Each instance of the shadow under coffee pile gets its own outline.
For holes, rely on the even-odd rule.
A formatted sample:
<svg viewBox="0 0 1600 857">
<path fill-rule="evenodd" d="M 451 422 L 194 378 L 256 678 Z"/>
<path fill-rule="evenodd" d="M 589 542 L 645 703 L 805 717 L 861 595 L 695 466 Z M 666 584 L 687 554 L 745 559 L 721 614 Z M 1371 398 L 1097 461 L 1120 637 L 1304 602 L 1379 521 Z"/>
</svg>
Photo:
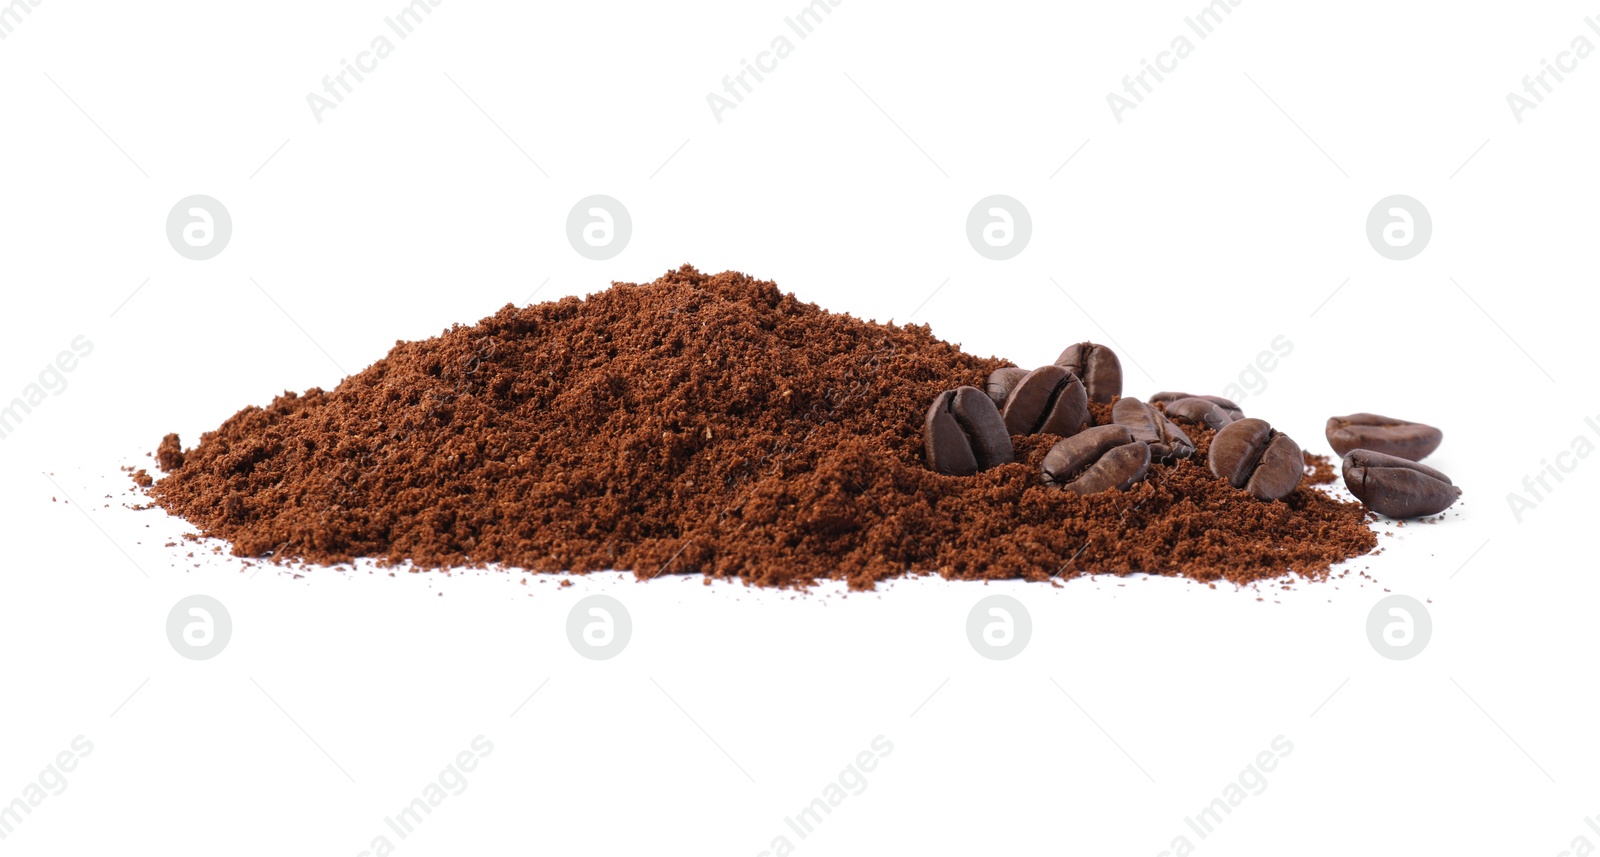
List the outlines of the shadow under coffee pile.
<svg viewBox="0 0 1600 857">
<path fill-rule="evenodd" d="M 1211 476 L 1204 463 L 1211 432 L 1190 429 L 1199 449 L 1193 459 L 1159 467 L 1130 491 L 1081 497 L 1041 486 L 1038 467 L 1054 436 L 1017 438 L 1017 462 L 968 477 L 935 475 L 922 462 L 924 413 L 939 391 L 983 380 L 1006 361 L 972 356 L 934 337 L 927 327 L 882 325 L 828 312 L 739 273 L 706 276 L 687 266 L 647 285 L 621 284 L 589 297 L 501 311 L 472 327 L 455 326 L 430 340 L 398 343 L 388 356 L 329 391 L 314 389 L 240 411 L 186 452 L 169 435 L 158 461 L 171 472 L 149 490 L 160 506 L 233 545 L 234 554 L 333 563 L 364 556 L 428 567 L 497 563 L 544 571 L 630 570 L 642 578 L 690 571 L 782 587 L 835 577 L 859 589 L 912 571 L 972 579 L 1069 577 L 1091 572 L 1143 572 L 1245 582 L 1293 573 L 1312 578 L 1376 545 L 1359 505 L 1335 500 L 1305 482 L 1282 502 L 1262 502 Z"/>
</svg>

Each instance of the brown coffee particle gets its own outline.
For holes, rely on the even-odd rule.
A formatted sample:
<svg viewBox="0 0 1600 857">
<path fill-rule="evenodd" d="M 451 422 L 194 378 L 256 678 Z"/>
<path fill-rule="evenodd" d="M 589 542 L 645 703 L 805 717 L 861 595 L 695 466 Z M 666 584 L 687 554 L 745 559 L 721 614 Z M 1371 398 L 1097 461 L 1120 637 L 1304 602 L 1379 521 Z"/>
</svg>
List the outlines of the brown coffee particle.
<svg viewBox="0 0 1600 857">
<path fill-rule="evenodd" d="M 923 414 L 941 390 L 978 385 L 1007 361 L 971 356 L 917 325 L 876 324 L 825 311 L 739 273 L 706 276 L 686 266 L 646 285 L 620 283 L 591 297 L 502 310 L 473 326 L 456 325 L 429 340 L 398 343 L 389 355 L 329 391 L 315 388 L 238 412 L 185 453 L 174 434 L 163 439 L 157 460 L 172 472 L 149 490 L 159 504 L 244 555 L 334 564 L 365 556 L 425 568 L 493 563 L 539 571 L 632 570 L 638 578 L 693 572 L 768 586 L 798 586 L 837 578 L 860 590 L 906 573 L 937 573 L 949 578 L 1045 580 L 1088 573 L 1141 572 L 1244 583 L 1291 573 L 1320 580 L 1334 563 L 1370 552 L 1377 542 L 1359 504 L 1340 502 L 1305 483 L 1281 501 L 1263 502 L 1211 476 L 1205 458 L 1212 431 L 1193 429 L 1194 457 L 1155 467 L 1128 491 L 1079 496 L 1042 486 L 1039 465 L 1057 436 L 1015 436 L 1015 462 L 961 478 L 932 473 L 923 460 Z M 1090 403 L 1093 424 L 1111 423 L 1111 403 Z"/>
<path fill-rule="evenodd" d="M 1328 456 L 1302 451 L 1305 463 L 1305 481 L 1313 485 L 1326 485 L 1334 483 L 1338 478 L 1338 473 L 1332 461 Z"/>
<path fill-rule="evenodd" d="M 162 440 L 157 448 L 155 457 L 158 465 L 162 472 L 170 472 L 182 466 L 184 459 L 179 435 L 175 433 L 169 433 Z"/>
</svg>

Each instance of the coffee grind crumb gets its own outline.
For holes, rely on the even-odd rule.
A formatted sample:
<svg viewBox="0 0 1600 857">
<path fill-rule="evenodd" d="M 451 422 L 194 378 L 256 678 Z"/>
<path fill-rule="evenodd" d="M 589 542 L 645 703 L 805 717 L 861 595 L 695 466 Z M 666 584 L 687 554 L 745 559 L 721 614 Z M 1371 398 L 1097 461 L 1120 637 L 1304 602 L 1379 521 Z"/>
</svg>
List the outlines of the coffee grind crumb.
<svg viewBox="0 0 1600 857">
<path fill-rule="evenodd" d="M 1326 485 L 1334 483 L 1338 477 L 1332 461 L 1328 456 L 1302 451 L 1305 464 L 1305 482 L 1314 485 Z"/>
<path fill-rule="evenodd" d="M 175 433 L 169 433 L 163 438 L 156 451 L 155 457 L 159 468 L 165 473 L 176 469 L 183 465 L 184 457 L 179 436 Z"/>
<path fill-rule="evenodd" d="M 963 478 L 932 473 L 922 460 L 923 413 L 940 390 L 983 381 L 1006 361 L 969 355 L 920 326 L 873 323 L 823 310 L 741 273 L 705 275 L 686 265 L 649 284 L 620 283 L 593 295 L 520 308 L 509 305 L 474 326 L 455 325 L 430 340 L 397 343 L 388 355 L 329 391 L 284 392 L 265 407 L 246 407 L 184 452 L 175 434 L 162 439 L 156 460 L 171 473 L 148 489 L 157 503 L 243 556 L 332 564 L 364 557 L 426 569 L 494 564 L 548 572 L 631 571 L 640 579 L 693 572 L 765 586 L 800 587 L 831 578 L 862 590 L 899 575 L 930 573 L 966 580 L 1066 578 L 1091 573 L 1176 575 L 1243 584 L 1290 575 L 1323 580 L 1335 563 L 1370 552 L 1377 543 L 1361 505 L 1336 500 L 1313 486 L 1323 467 L 1283 500 L 1265 503 L 1211 476 L 1205 458 L 1213 431 L 1184 425 L 1198 447 L 1191 458 L 1155 468 L 1129 491 L 1080 496 L 1040 485 L 1040 465 L 1055 436 L 1017 437 L 1015 462 Z M 1093 422 L 1109 422 L 1111 405 L 1095 405 Z"/>
</svg>

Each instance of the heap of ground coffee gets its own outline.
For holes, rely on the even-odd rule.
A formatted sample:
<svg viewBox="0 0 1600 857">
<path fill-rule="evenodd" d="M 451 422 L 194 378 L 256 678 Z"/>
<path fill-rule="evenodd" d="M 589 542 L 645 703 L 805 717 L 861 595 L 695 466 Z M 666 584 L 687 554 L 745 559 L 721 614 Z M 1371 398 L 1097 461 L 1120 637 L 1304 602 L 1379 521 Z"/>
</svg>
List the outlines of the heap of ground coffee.
<svg viewBox="0 0 1600 857">
<path fill-rule="evenodd" d="M 336 563 L 364 556 L 421 568 L 493 564 L 543 571 L 629 570 L 641 578 L 690 572 L 772 586 L 803 586 L 819 579 L 844 579 L 855 589 L 912 572 L 966 579 L 1046 578 L 1135 571 L 1241 583 L 1289 574 L 1321 579 L 1336 562 L 1369 552 L 1377 543 L 1359 504 L 1336 501 L 1307 480 L 1281 500 L 1266 503 L 1212 476 L 1206 462 L 1213 431 L 1202 424 L 1188 430 L 1196 451 L 1125 491 L 1083 495 L 1041 485 L 1041 465 L 1056 436 L 1017 437 L 1014 461 L 959 478 L 930 471 L 924 459 L 923 417 L 930 401 L 954 384 L 982 387 L 1004 360 L 968 355 L 922 326 L 879 324 L 827 312 L 741 274 L 703 275 L 687 265 L 650 284 L 618 284 L 591 296 L 520 308 L 508 306 L 474 326 L 454 326 L 431 340 L 397 343 L 389 355 L 330 390 L 314 389 L 241 410 L 186 451 L 172 435 L 162 441 L 158 462 L 170 473 L 149 489 L 157 503 L 244 556 Z M 1088 403 L 1095 425 L 1111 424 L 1111 403 Z"/>
</svg>

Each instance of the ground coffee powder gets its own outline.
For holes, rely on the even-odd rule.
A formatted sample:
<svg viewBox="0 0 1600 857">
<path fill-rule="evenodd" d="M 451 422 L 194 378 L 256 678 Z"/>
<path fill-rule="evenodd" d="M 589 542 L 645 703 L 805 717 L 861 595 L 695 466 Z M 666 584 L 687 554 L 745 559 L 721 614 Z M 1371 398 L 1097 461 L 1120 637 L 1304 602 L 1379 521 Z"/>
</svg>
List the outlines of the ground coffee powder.
<svg viewBox="0 0 1600 857">
<path fill-rule="evenodd" d="M 1130 490 L 1085 496 L 1043 487 L 1039 467 L 1056 436 L 1018 436 L 1014 462 L 962 478 L 935 474 L 923 463 L 923 414 L 938 392 L 965 384 L 981 387 L 1003 360 L 971 356 L 919 326 L 883 325 L 827 312 L 737 272 L 707 276 L 686 265 L 651 284 L 617 284 L 598 294 L 522 308 L 508 306 L 473 327 L 457 325 L 426 341 L 398 342 L 389 355 L 329 391 L 286 392 L 264 407 L 245 407 L 187 451 L 171 434 L 161 442 L 157 462 L 170 473 L 148 489 L 159 506 L 230 544 L 235 555 L 333 564 L 364 556 L 422 567 L 497 564 L 544 571 L 630 570 L 641 578 L 690 572 L 772 586 L 802 586 L 820 579 L 841 579 L 860 590 L 901 574 L 931 572 L 959 579 L 1061 578 L 1094 572 L 1141 572 L 1244 583 L 1290 573 L 1319 580 L 1339 561 L 1369 552 L 1377 542 L 1360 505 L 1337 501 L 1307 481 L 1281 501 L 1264 502 L 1210 475 L 1206 457 L 1213 431 L 1185 423 L 1197 448 L 1193 457 L 1158 466 Z M 1091 402 L 1093 423 L 1109 423 L 1112 405 Z M 1319 481 L 1332 470 L 1325 458 L 1306 456 Z"/>
</svg>

